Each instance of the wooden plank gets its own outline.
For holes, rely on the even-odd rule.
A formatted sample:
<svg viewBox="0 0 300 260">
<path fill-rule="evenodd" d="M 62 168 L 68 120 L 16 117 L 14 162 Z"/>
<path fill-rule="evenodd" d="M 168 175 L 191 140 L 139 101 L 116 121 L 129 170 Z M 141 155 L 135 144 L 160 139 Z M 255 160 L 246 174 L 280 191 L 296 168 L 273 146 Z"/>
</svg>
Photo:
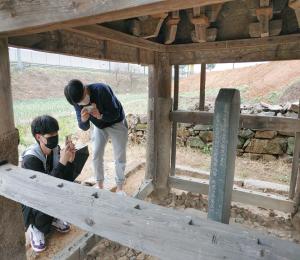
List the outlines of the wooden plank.
<svg viewBox="0 0 300 260">
<path fill-rule="evenodd" d="M 240 128 L 246 128 L 260 130 L 268 130 L 283 131 L 298 132 L 300 128 L 300 119 L 289 118 L 279 117 L 272 116 L 274 117 L 251 115 L 243 115 L 243 113 L 240 117 Z M 170 114 L 170 120 L 180 123 L 189 123 L 207 125 L 212 125 L 213 119 L 214 114 L 210 112 L 199 112 L 177 111 L 171 111 Z"/>
<path fill-rule="evenodd" d="M 68 260 L 79 260 L 86 259 L 88 253 L 95 245 L 95 244 L 99 242 L 102 238 L 92 233 L 88 232 L 85 235 L 80 237 L 71 244 L 65 248 L 60 252 L 53 257 L 52 260 L 63 260 L 61 259 Z"/>
<path fill-rule="evenodd" d="M 163 52 L 165 51 L 165 48 L 163 44 L 161 44 L 153 42 L 134 36 L 104 27 L 105 26 L 95 25 L 87 25 L 89 26 L 84 26 L 73 28 L 67 29 L 65 30 L 69 31 L 83 35 L 85 35 L 95 39 L 104 40 L 109 40 L 113 42 L 115 42 L 128 46 L 136 47 L 149 50 Z"/>
<path fill-rule="evenodd" d="M 154 186 L 152 180 L 144 180 L 142 184 L 139 188 L 137 192 L 133 195 L 133 197 L 140 200 L 144 200 L 147 197 L 153 192 L 154 188 Z"/>
<path fill-rule="evenodd" d="M 203 6 L 211 4 L 225 3 L 232 0 L 128 0 L 124 1 L 114 0 L 110 1 L 96 0 L 79 0 L 71 2 L 67 0 L 43 0 L 45 1 L 34 0 L 28 1 L 17 0 L 13 1 L 7 1 L 0 6 L 0 36 L 11 36 L 37 33 L 71 27 L 94 24 L 155 14 L 165 12 L 176 11 L 182 9 L 191 8 L 195 6 Z"/>
<path fill-rule="evenodd" d="M 241 40 L 236 40 L 216 42 L 209 42 L 196 44 L 181 44 L 166 46 L 168 52 L 170 52 L 170 62 L 172 65 L 181 64 L 217 63 L 236 62 L 262 61 L 289 60 L 300 59 L 300 34 L 293 34 L 295 35 L 269 37 Z"/>
<path fill-rule="evenodd" d="M 292 199 L 294 198 L 295 193 L 296 183 L 298 182 L 297 178 L 299 178 L 299 184 L 297 185 L 300 185 L 300 178 L 298 177 L 299 169 L 299 165 L 300 147 L 300 128 L 295 134 L 295 141 L 293 153 L 292 171 L 291 174 L 290 181 L 289 198 Z M 298 119 L 300 119 L 300 101 L 299 99 L 298 114 Z M 298 194 L 300 191 L 300 187 L 298 187 Z M 300 196 L 300 193 L 299 195 L 296 196 Z"/>
<path fill-rule="evenodd" d="M 177 134 L 177 124 L 176 122 L 172 122 L 172 134 L 171 153 L 171 176 L 174 176 L 175 174 L 176 160 L 176 154 Z M 173 111 L 175 111 L 178 109 L 179 93 L 179 65 L 175 65 L 174 68 L 174 83 L 173 102 Z"/>
<path fill-rule="evenodd" d="M 64 249 L 61 252 L 57 253 L 53 260 L 56 260 L 64 259 L 71 260 L 78 260 L 85 259 L 86 255 L 94 245 L 102 239 L 102 238 L 89 232 L 87 232 L 81 236 L 75 241 L 71 243 Z M 126 178 L 130 177 L 132 175 L 137 171 L 141 169 L 145 166 L 145 162 L 144 161 L 140 162 L 132 161 L 132 162 L 126 164 L 125 174 L 124 174 Z M 115 191 L 117 187 L 116 185 L 111 185 L 108 187 L 104 187 L 107 188 L 111 191 Z"/>
<path fill-rule="evenodd" d="M 120 43 L 97 39 L 84 35 L 68 31 L 55 31 L 33 35 L 13 37 L 9 38 L 9 45 L 16 47 L 48 52 L 95 59 L 134 63 L 139 64 L 149 64 L 154 63 L 153 52 L 148 50 L 143 50 L 143 55 L 141 55 L 141 50 L 135 47 L 120 44 Z M 150 55 L 146 55 L 145 51 L 150 53 Z"/>
<path fill-rule="evenodd" d="M 202 64 L 201 65 L 200 82 L 200 92 L 199 105 L 199 109 L 200 111 L 204 111 L 205 105 L 205 91 L 206 75 L 206 64 L 204 63 Z"/>
<path fill-rule="evenodd" d="M 7 197 L 46 213 L 52 216 L 63 219 L 81 228 L 111 240 L 132 248 L 163 259 L 236 259 L 251 259 L 259 257 L 261 259 L 278 259 L 283 258 L 299 260 L 300 254 L 300 249 L 298 245 L 290 242 L 266 236 L 249 230 L 210 221 L 194 216 L 189 216 L 185 213 L 155 205 L 128 197 L 119 196 L 108 191 L 95 189 L 69 182 L 41 173 L 16 167 L 12 165 L 0 166 L 0 195 Z"/>
<path fill-rule="evenodd" d="M 235 166 L 236 151 L 238 135 L 240 112 L 240 92 L 236 89 L 220 89 L 220 90 L 215 103 L 215 107 L 213 127 L 213 148 L 211 160 L 211 167 L 208 203 L 208 218 L 222 223 L 229 224 L 231 208 L 231 203 Z"/>
<path fill-rule="evenodd" d="M 261 192 L 244 189 L 237 186 L 234 186 L 232 193 L 232 201 L 246 204 L 264 208 L 269 209 L 277 210 L 289 213 L 294 212 L 295 206 L 295 202 L 291 200 L 286 197 L 278 195 L 268 194 Z M 193 193 L 198 193 L 208 195 L 209 181 L 204 179 L 200 180 L 196 178 L 187 177 L 169 176 L 169 185 L 173 188 L 192 192 Z"/>
</svg>

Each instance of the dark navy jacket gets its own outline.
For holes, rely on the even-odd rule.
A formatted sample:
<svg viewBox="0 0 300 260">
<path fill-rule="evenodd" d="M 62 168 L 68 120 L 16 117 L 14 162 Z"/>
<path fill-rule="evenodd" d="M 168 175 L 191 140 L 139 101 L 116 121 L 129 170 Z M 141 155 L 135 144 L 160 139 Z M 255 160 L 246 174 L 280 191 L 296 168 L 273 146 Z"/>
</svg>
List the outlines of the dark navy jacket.
<svg viewBox="0 0 300 260">
<path fill-rule="evenodd" d="M 123 120 L 125 116 L 123 108 L 120 102 L 114 94 L 110 87 L 108 85 L 101 83 L 96 83 L 94 84 L 87 85 L 90 93 L 90 103 L 95 103 L 97 108 L 102 115 L 102 119 L 98 119 L 90 115 L 89 121 L 85 122 L 81 122 L 81 114 L 82 106 L 76 104 L 74 105 L 78 122 L 78 126 L 85 131 L 90 128 L 90 121 L 97 127 L 101 129 L 108 127 Z"/>
</svg>

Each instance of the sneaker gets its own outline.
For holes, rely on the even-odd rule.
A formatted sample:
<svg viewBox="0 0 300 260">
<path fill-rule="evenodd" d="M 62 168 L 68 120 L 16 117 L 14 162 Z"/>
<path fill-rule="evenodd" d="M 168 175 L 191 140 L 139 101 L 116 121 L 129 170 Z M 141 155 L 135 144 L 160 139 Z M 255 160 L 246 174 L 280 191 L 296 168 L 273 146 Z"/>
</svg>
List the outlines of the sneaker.
<svg viewBox="0 0 300 260">
<path fill-rule="evenodd" d="M 41 252 L 45 250 L 46 249 L 44 233 L 43 233 L 37 229 L 34 225 L 30 225 L 29 227 L 30 241 L 32 249 L 36 252 Z"/>
<path fill-rule="evenodd" d="M 127 194 L 122 190 L 118 191 L 115 193 L 122 196 L 127 196 Z"/>
<path fill-rule="evenodd" d="M 57 231 L 62 233 L 66 233 L 70 231 L 70 225 L 66 222 L 59 219 L 54 219 L 52 223 L 52 225 Z"/>
</svg>

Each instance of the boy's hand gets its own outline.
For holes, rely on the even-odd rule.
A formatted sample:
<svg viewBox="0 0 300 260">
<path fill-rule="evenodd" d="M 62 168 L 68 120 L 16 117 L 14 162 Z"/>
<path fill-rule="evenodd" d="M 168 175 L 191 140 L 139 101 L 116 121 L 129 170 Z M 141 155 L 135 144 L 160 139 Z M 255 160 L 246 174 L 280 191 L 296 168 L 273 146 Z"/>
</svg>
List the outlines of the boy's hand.
<svg viewBox="0 0 300 260">
<path fill-rule="evenodd" d="M 61 150 L 60 157 L 60 163 L 64 165 L 67 165 L 68 162 L 73 162 L 73 161 L 75 157 L 75 147 L 73 143 L 69 141 L 65 148 Z"/>
<path fill-rule="evenodd" d="M 84 108 L 81 110 L 81 121 L 85 123 L 86 122 L 87 122 L 90 117 L 90 115 L 88 111 Z"/>
<path fill-rule="evenodd" d="M 98 119 L 101 119 L 102 117 L 102 115 L 99 111 L 96 106 L 96 104 L 92 104 L 94 108 L 93 109 L 90 114 L 94 117 Z"/>
</svg>

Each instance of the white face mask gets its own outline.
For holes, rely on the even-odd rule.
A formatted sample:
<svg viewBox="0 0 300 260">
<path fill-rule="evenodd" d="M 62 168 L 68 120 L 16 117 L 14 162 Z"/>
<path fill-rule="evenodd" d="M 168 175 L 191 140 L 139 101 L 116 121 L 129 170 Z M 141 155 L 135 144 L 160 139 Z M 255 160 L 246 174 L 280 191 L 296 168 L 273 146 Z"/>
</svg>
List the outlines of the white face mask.
<svg viewBox="0 0 300 260">
<path fill-rule="evenodd" d="M 79 101 L 78 105 L 85 106 L 89 104 L 90 104 L 90 97 L 87 93 L 85 97 L 80 103 Z"/>
</svg>

